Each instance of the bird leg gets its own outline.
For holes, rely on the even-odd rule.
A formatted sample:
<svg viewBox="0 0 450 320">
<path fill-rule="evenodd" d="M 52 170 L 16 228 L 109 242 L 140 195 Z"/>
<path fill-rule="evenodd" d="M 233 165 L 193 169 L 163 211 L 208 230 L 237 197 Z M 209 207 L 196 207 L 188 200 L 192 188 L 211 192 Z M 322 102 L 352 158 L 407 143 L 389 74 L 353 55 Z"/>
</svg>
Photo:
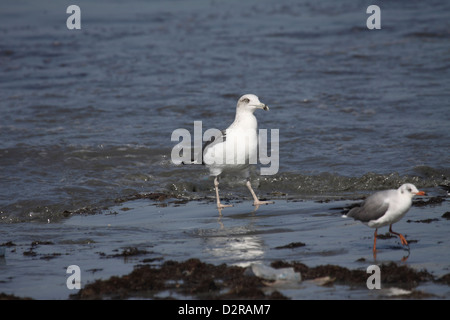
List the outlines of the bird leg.
<svg viewBox="0 0 450 320">
<path fill-rule="evenodd" d="M 376 254 L 377 250 L 376 250 L 377 234 L 377 229 L 375 229 L 374 236 L 373 254 L 374 261 L 375 259 L 376 261 Z"/>
<path fill-rule="evenodd" d="M 260 201 L 253 190 L 251 185 L 250 180 L 249 181 L 248 179 L 246 184 L 253 197 L 254 201 L 253 205 L 256 206 L 258 206 L 264 204 L 272 204 L 275 202 L 273 201 Z"/>
<path fill-rule="evenodd" d="M 215 192 L 216 192 L 217 208 L 219 209 L 219 213 L 221 209 L 227 207 L 231 207 L 234 205 L 227 205 L 221 204 L 218 190 L 218 186 L 219 184 L 218 179 L 216 176 L 214 180 Z"/>
<path fill-rule="evenodd" d="M 376 250 L 377 235 L 377 229 L 375 229 L 374 236 L 374 240 L 373 251 L 375 254 Z"/>
<path fill-rule="evenodd" d="M 399 233 L 394 232 L 392 229 L 392 225 L 391 223 L 389 230 L 389 232 L 396 235 L 400 238 L 402 245 L 408 245 L 408 243 L 403 235 Z"/>
</svg>

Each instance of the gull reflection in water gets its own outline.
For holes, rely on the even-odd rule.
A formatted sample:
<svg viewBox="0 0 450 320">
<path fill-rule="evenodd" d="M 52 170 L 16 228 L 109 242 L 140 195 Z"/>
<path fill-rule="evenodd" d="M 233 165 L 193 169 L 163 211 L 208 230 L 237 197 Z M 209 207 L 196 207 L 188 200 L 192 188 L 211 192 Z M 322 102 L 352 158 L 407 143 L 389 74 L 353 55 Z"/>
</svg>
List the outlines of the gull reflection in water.
<svg viewBox="0 0 450 320">
<path fill-rule="evenodd" d="M 262 238 L 258 235 L 258 231 L 254 224 L 253 218 L 246 226 L 240 225 L 227 227 L 222 220 L 220 216 L 218 220 L 220 228 L 211 231 L 204 239 L 206 243 L 206 247 L 205 251 L 225 262 L 240 266 L 247 266 L 251 263 L 256 262 L 263 259 L 264 253 L 264 247 Z M 244 219 L 239 219 L 239 223 L 246 222 Z"/>
</svg>

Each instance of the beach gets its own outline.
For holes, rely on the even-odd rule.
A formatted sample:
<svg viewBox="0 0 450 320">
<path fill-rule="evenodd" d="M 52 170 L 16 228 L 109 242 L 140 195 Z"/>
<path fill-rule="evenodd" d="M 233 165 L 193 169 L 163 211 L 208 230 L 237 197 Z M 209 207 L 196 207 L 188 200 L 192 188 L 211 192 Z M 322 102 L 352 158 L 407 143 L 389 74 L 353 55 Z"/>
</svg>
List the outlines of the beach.
<svg viewBox="0 0 450 320">
<path fill-rule="evenodd" d="M 0 3 L 0 292 L 4 298 L 61 299 L 348 299 L 449 299 L 449 235 L 450 124 L 449 2 L 441 1 L 380 4 L 380 29 L 367 28 L 369 3 L 362 1 L 329 1 L 257 0 L 220 2 L 204 0 L 170 1 L 78 1 L 80 28 L 67 28 L 75 17 L 64 3 L 27 1 Z M 178 131 L 203 142 L 208 129 L 225 130 L 234 120 L 238 98 L 245 94 L 254 94 L 271 109 L 255 111 L 259 132 L 267 133 L 266 163 L 261 156 L 250 172 L 252 186 L 259 198 L 276 202 L 255 208 L 243 178 L 231 175 L 220 178 L 221 201 L 234 206 L 217 212 L 213 179 L 202 164 L 184 165 L 173 161 L 174 148 L 180 141 L 171 137 Z M 403 183 L 411 183 L 428 195 L 414 198 L 413 206 L 403 219 L 393 225 L 393 230 L 406 236 L 408 247 L 381 227 L 376 260 L 372 253 L 374 230 L 342 214 L 376 191 L 399 188 Z M 253 267 L 278 273 L 272 269 L 291 268 L 297 278 L 287 283 L 255 276 Z M 161 274 L 161 282 L 125 289 L 126 279 L 155 276 Z M 381 290 L 367 288 L 370 266 L 380 267 Z M 117 281 L 117 290 L 101 291 L 110 281 Z M 248 293 L 238 288 L 240 282 L 248 283 Z M 268 175 L 262 169 L 273 166 Z"/>
</svg>

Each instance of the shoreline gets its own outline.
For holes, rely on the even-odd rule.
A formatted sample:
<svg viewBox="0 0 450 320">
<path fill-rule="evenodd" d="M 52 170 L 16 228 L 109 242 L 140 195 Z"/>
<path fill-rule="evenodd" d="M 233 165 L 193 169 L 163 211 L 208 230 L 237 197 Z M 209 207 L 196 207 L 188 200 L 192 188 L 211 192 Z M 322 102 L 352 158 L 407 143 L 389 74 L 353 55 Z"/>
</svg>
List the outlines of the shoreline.
<svg viewBox="0 0 450 320">
<path fill-rule="evenodd" d="M 210 263 L 201 257 L 195 258 L 195 250 L 192 258 L 174 260 L 170 255 L 165 255 L 154 250 L 152 240 L 145 240 L 150 243 L 146 248 L 129 242 L 117 249 L 102 246 L 98 239 L 91 238 L 71 241 L 67 240 L 51 241 L 33 239 L 30 246 L 13 242 L 1 242 L 0 246 L 9 251 L 7 256 L 22 253 L 22 260 L 57 261 L 76 254 L 65 253 L 58 248 L 63 243 L 77 246 L 82 249 L 89 245 L 96 254 L 92 259 L 104 264 L 105 258 L 112 262 L 119 259 L 132 268 L 131 272 L 112 273 L 109 277 L 97 277 L 93 270 L 89 280 L 78 293 L 67 294 L 67 299 L 131 299 L 138 298 L 151 299 L 297 299 L 302 291 L 341 288 L 353 294 L 367 290 L 366 281 L 369 275 L 365 269 L 367 264 L 373 264 L 369 258 L 356 253 L 352 255 L 357 268 L 330 263 L 315 264 L 292 257 L 302 250 L 316 250 L 311 240 L 299 233 L 300 239 L 289 238 L 293 241 L 270 245 L 268 250 L 278 253 L 276 259 L 269 258 L 265 264 L 273 269 L 292 268 L 301 274 L 302 281 L 294 284 L 264 279 L 249 272 L 249 266 L 240 266 L 235 263 Z M 95 228 L 104 224 L 105 220 L 112 219 L 121 225 L 117 219 L 142 211 L 143 217 L 149 222 L 148 211 L 155 210 L 175 215 L 182 212 L 197 216 L 200 209 L 208 215 L 214 215 L 214 200 L 209 198 L 189 200 L 166 193 L 147 193 L 116 199 L 116 206 L 91 211 L 85 209 L 67 213 L 63 226 L 70 222 L 76 226 Z M 441 296 L 421 288 L 429 284 L 440 286 L 450 286 L 450 273 L 435 275 L 425 267 L 418 270 L 403 262 L 396 263 L 390 259 L 382 259 L 379 263 L 382 270 L 383 291 L 373 297 L 404 299 L 448 299 L 447 295 Z M 228 219 L 236 220 L 237 225 L 245 224 L 248 219 L 265 219 L 275 213 L 287 211 L 288 216 L 302 214 L 299 210 L 306 206 L 305 213 L 310 218 L 326 216 L 342 223 L 339 217 L 351 208 L 356 200 L 342 199 L 324 199 L 318 200 L 287 199 L 278 201 L 278 206 L 265 206 L 261 212 L 243 214 L 227 211 L 223 218 L 211 216 L 207 220 L 229 224 Z M 417 209 L 438 207 L 441 214 L 421 219 L 411 217 L 403 221 L 411 226 L 430 225 L 449 220 L 450 212 L 440 207 L 447 202 L 448 196 L 434 196 L 413 200 L 413 207 Z M 380 234 L 380 239 L 388 244 L 383 249 L 386 254 L 394 253 L 403 248 L 394 244 L 396 240 L 387 235 Z M 357 227 L 367 245 L 371 245 L 371 231 L 363 225 Z M 0 290 L 0 299 L 31 299 L 26 295 L 17 295 Z M 249 206 L 246 201 L 226 198 L 237 206 L 233 211 L 240 212 Z M 339 249 L 318 250 L 319 256 L 342 255 Z M 132 215 L 126 223 L 140 224 L 140 215 Z M 170 222 L 170 215 L 156 220 L 154 224 Z M 407 237 L 410 244 L 417 245 L 418 239 Z M 295 298 L 290 295 L 290 290 L 298 290 Z M 275 234 L 282 232 L 283 227 L 279 226 Z M 142 205 L 142 209 L 136 208 L 136 204 Z M 319 208 L 316 212 L 308 207 Z M 216 237 L 212 229 L 212 240 Z"/>
<path fill-rule="evenodd" d="M 174 296 L 183 299 L 259 299 L 282 300 L 291 299 L 278 291 L 285 286 L 293 285 L 289 281 L 264 279 L 248 272 L 249 268 L 224 265 L 214 265 L 205 263 L 194 258 L 182 262 L 168 261 L 158 268 L 145 265 L 139 265 L 129 274 L 120 277 L 114 276 L 106 280 L 98 280 L 87 285 L 76 294 L 70 296 L 70 299 L 121 299 L 138 298 L 163 299 L 174 299 Z M 419 299 L 426 298 L 440 298 L 434 295 L 414 289 L 427 281 L 450 286 L 450 272 L 441 277 L 435 277 L 425 270 L 417 271 L 406 266 L 400 266 L 393 262 L 380 265 L 383 287 L 386 292 L 386 297 Z M 368 273 L 362 270 L 354 270 L 334 265 L 321 265 L 314 267 L 309 267 L 299 262 L 273 261 L 271 267 L 276 270 L 282 268 L 293 268 L 295 272 L 300 273 L 302 278 L 302 282 L 317 286 L 330 287 L 336 285 L 341 285 L 365 289 Z"/>
</svg>

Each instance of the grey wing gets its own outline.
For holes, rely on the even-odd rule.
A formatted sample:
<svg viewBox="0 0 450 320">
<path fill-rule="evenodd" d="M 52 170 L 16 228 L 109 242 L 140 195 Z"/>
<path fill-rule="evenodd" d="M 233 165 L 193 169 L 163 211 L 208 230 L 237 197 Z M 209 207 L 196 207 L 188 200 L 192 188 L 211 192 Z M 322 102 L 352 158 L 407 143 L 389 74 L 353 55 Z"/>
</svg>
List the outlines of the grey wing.
<svg viewBox="0 0 450 320">
<path fill-rule="evenodd" d="M 203 146 L 202 147 L 202 154 L 201 156 L 203 166 L 205 163 L 203 159 L 203 156 L 208 148 L 212 147 L 217 144 L 221 142 L 225 142 L 226 140 L 226 130 L 221 130 L 221 135 L 211 137 L 211 139 L 205 142 Z"/>
<path fill-rule="evenodd" d="M 350 210 L 347 215 L 348 216 L 360 221 L 364 222 L 368 222 L 372 220 L 376 220 L 383 216 L 387 211 L 389 207 L 389 203 L 384 200 L 386 196 L 384 192 L 380 192 L 373 195 L 369 197 L 362 203 L 360 207 L 356 207 Z"/>
</svg>

